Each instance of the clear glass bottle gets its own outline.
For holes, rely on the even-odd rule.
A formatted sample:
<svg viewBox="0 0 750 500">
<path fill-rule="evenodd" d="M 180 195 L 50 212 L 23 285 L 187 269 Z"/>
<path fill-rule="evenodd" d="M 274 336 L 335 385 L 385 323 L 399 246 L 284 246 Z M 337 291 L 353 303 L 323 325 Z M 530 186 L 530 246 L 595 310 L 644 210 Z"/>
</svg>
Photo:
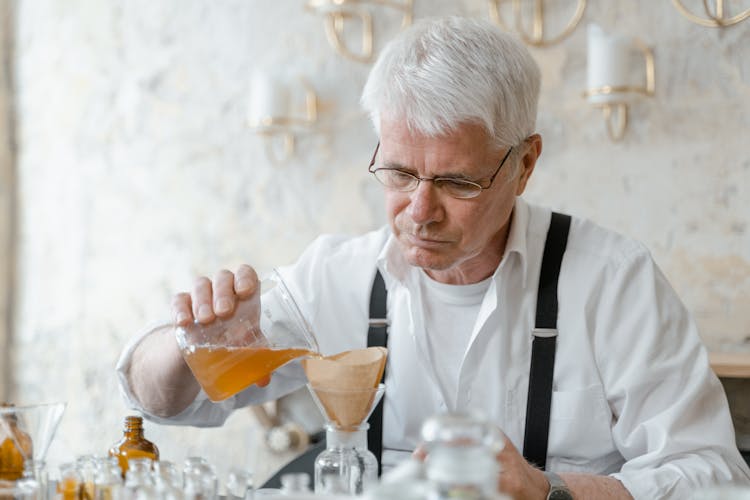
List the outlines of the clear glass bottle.
<svg viewBox="0 0 750 500">
<path fill-rule="evenodd" d="M 81 455 L 76 460 L 76 467 L 81 479 L 81 492 L 80 496 L 81 500 L 95 500 L 95 477 L 97 464 L 95 456 L 89 455 Z"/>
<path fill-rule="evenodd" d="M 215 472 L 212 466 L 204 459 L 200 457 L 190 457 L 185 460 L 185 465 L 183 471 L 183 480 L 184 484 L 183 488 L 184 494 L 186 500 L 216 500 L 218 493 L 218 480 Z"/>
<path fill-rule="evenodd" d="M 176 467 L 173 463 L 166 461 L 161 461 L 153 463 L 153 474 L 154 488 L 158 498 L 162 500 L 183 500 L 182 484 L 182 480 Z"/>
<path fill-rule="evenodd" d="M 239 469 L 232 469 L 229 473 L 227 483 L 227 499 L 238 500 L 252 500 L 254 496 L 253 476 L 252 472 Z"/>
<path fill-rule="evenodd" d="M 128 462 L 128 469 L 125 478 L 124 488 L 126 498 L 135 498 L 139 496 L 144 496 L 151 497 L 154 489 L 151 474 L 152 464 L 152 460 L 148 458 L 130 458 Z"/>
<path fill-rule="evenodd" d="M 33 446 L 31 438 L 28 434 L 19 429 L 16 416 L 12 414 L 2 414 L 0 425 L 0 480 L 15 481 L 23 477 L 24 473 L 24 466 L 26 458 L 31 458 Z M 0 407 L 7 408 L 15 406 L 7 403 L 1 403 Z"/>
<path fill-rule="evenodd" d="M 293 473 L 283 474 L 280 479 L 282 493 L 286 495 L 313 493 L 310 489 L 310 475 L 307 473 L 301 472 L 303 473 Z"/>
<path fill-rule="evenodd" d="M 426 445 L 428 453 L 425 463 L 426 477 L 431 486 L 432 493 L 429 497 L 438 500 L 460 499 L 465 500 L 483 500 L 503 498 L 498 492 L 499 464 L 496 459 L 496 455 L 502 447 L 503 439 L 499 429 L 481 416 L 471 414 L 453 413 L 431 417 L 422 425 L 422 438 Z"/>
<path fill-rule="evenodd" d="M 60 466 L 60 478 L 57 484 L 55 499 L 58 500 L 79 500 L 81 492 L 81 476 L 75 463 L 65 463 Z"/>
<path fill-rule="evenodd" d="M 159 458 L 159 451 L 155 444 L 145 438 L 143 428 L 143 419 L 139 416 L 126 416 L 124 424 L 124 434 L 122 439 L 114 445 L 109 451 L 109 455 L 118 458 L 123 477 L 125 477 L 129 467 L 129 461 L 134 458 L 147 458 L 156 462 Z"/>
<path fill-rule="evenodd" d="M 115 457 L 107 457 L 105 458 L 99 458 L 96 463 L 96 469 L 94 477 L 95 495 L 95 500 L 124 500 L 124 486 L 118 459 Z"/>
<path fill-rule="evenodd" d="M 315 494 L 338 494 L 359 495 L 377 482 L 377 473 L 378 469 L 377 458 L 367 449 L 367 430 L 370 426 L 366 423 L 362 424 L 356 429 L 351 431 L 340 429 L 329 423 L 326 427 L 326 449 L 316 458 L 314 470 L 315 480 Z"/>
</svg>

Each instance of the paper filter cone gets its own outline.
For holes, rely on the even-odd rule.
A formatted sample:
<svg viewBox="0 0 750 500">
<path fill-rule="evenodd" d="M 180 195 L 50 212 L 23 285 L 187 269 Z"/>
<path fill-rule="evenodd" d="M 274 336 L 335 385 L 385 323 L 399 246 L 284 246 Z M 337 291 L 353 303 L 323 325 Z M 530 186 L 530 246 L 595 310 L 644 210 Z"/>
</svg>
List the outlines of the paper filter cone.
<svg viewBox="0 0 750 500">
<path fill-rule="evenodd" d="M 374 398 L 385 367 L 387 349 L 380 347 L 371 347 L 366 349 L 349 351 L 325 358 L 306 358 L 302 363 L 311 387 L 328 419 L 343 428 L 356 427 L 366 419 L 372 407 Z"/>
</svg>

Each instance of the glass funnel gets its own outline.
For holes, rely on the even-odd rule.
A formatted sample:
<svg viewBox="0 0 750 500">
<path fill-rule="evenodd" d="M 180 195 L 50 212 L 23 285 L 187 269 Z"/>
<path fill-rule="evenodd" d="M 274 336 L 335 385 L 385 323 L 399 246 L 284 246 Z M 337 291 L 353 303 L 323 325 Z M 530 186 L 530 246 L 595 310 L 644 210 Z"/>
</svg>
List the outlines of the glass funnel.
<svg viewBox="0 0 750 500">
<path fill-rule="evenodd" d="M 318 350 L 317 342 L 310 326 L 278 271 L 274 270 L 260 281 L 260 292 L 238 302 L 233 314 L 227 318 L 219 318 L 208 324 L 193 323 L 176 329 L 176 338 L 184 358 L 199 383 L 210 399 L 215 402 L 224 400 L 253 384 L 263 380 L 279 367 L 296 358 L 311 355 L 317 356 Z"/>
</svg>

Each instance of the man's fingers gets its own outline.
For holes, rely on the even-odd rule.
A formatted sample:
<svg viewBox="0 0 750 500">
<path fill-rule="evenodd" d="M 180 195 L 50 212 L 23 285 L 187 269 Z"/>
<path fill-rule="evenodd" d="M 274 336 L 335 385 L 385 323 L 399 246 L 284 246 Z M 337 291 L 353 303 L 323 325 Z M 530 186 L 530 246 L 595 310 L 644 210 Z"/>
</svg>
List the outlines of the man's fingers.
<svg viewBox="0 0 750 500">
<path fill-rule="evenodd" d="M 234 283 L 234 290 L 237 296 L 241 298 L 247 298 L 254 294 L 258 290 L 259 284 L 259 280 L 256 272 L 250 265 L 241 265 L 236 271 Z"/>
<path fill-rule="evenodd" d="M 269 384 L 271 380 L 271 376 L 270 375 L 268 376 L 263 378 L 256 382 L 256 385 L 260 387 L 264 387 L 268 385 Z"/>
<path fill-rule="evenodd" d="M 172 314 L 174 319 L 174 323 L 178 326 L 185 326 L 193 321 L 191 298 L 190 294 L 186 293 L 177 293 L 172 299 Z"/>
<path fill-rule="evenodd" d="M 215 274 L 213 282 L 213 309 L 216 314 L 221 317 L 229 316 L 234 310 L 235 306 L 235 294 L 234 287 L 235 277 L 229 270 L 220 270 Z"/>
<path fill-rule="evenodd" d="M 200 277 L 195 281 L 192 296 L 192 305 L 194 317 L 201 323 L 209 323 L 215 319 L 215 314 L 212 305 L 212 283 L 207 277 Z"/>
</svg>

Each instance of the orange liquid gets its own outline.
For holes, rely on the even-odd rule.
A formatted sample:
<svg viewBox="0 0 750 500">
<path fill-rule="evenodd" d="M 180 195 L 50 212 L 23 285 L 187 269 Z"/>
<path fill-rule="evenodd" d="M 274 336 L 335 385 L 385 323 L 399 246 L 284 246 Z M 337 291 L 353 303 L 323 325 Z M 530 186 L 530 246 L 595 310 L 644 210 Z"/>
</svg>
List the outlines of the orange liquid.
<svg viewBox="0 0 750 500">
<path fill-rule="evenodd" d="M 296 358 L 307 355 L 318 356 L 315 352 L 303 349 L 272 349 L 268 347 L 220 347 L 206 348 L 198 347 L 193 351 L 184 351 L 183 355 L 192 372 L 210 399 L 215 402 L 225 400 L 251 385 L 269 376 L 279 367 Z"/>
</svg>

